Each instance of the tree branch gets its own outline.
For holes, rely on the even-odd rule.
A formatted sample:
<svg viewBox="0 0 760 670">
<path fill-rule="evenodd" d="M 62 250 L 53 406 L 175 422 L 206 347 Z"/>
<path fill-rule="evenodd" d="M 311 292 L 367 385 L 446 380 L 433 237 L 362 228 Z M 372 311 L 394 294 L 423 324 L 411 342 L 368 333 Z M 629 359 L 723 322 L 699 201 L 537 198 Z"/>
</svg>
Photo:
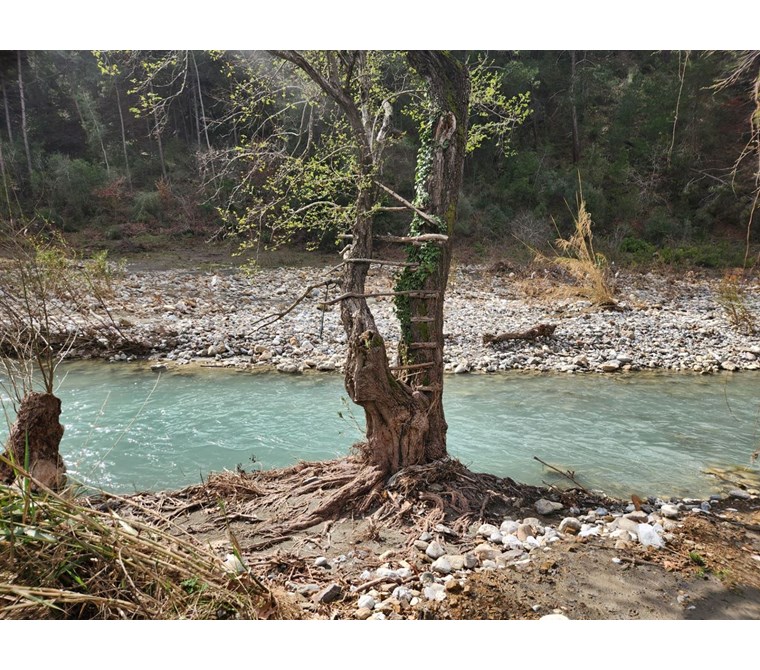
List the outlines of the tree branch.
<svg viewBox="0 0 760 670">
<path fill-rule="evenodd" d="M 375 184 L 405 206 L 406 208 L 411 210 L 436 228 L 440 227 L 440 223 L 434 218 L 419 209 L 400 195 L 385 185 L 376 180 L 375 179 Z"/>
</svg>

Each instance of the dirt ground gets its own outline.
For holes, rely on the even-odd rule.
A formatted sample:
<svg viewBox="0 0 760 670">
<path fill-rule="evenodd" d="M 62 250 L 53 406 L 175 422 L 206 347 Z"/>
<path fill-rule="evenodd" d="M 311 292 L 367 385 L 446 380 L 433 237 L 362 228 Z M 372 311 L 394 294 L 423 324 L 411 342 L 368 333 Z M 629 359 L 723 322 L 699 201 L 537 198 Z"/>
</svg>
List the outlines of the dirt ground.
<svg viewBox="0 0 760 670">
<path fill-rule="evenodd" d="M 493 497 L 476 513 L 462 515 L 439 502 L 446 497 L 439 484 L 410 490 L 394 498 L 392 507 L 400 513 L 388 514 L 388 502 L 360 514 L 346 510 L 335 518 L 283 536 L 272 530 L 275 520 L 302 506 L 306 497 L 312 510 L 327 493 L 318 487 L 296 501 L 285 496 L 272 508 L 254 485 L 257 475 L 226 473 L 222 491 L 217 483 L 170 494 L 143 494 L 139 504 L 162 511 L 180 533 L 188 533 L 224 557 L 236 541 L 247 567 L 264 579 L 279 596 L 295 603 L 306 619 L 344 619 L 367 618 L 356 606 L 360 594 L 372 592 L 382 601 L 399 585 L 407 586 L 422 596 L 413 604 L 391 600 L 382 610 L 387 619 L 524 620 L 555 614 L 582 620 L 677 620 L 760 619 L 760 498 L 727 498 L 713 505 L 710 513 L 683 513 L 665 548 L 657 549 L 633 543 L 617 550 L 611 538 L 564 536 L 561 542 L 530 552 L 530 560 L 498 569 L 478 569 L 456 573 L 447 586 L 445 599 L 439 602 L 424 599 L 421 582 L 432 561 L 413 544 L 426 529 L 448 546 L 448 553 L 465 553 L 484 540 L 473 532 L 482 521 L 498 525 L 506 516 L 515 519 L 538 516 L 533 505 L 540 496 L 577 504 L 582 513 L 600 504 L 621 512 L 629 502 L 586 498 L 576 490 L 557 492 L 465 471 L 468 478 L 484 477 Z M 340 596 L 328 603 L 314 603 L 314 594 L 332 583 L 340 586 Z M 377 579 L 375 569 L 408 567 L 412 574 L 405 578 Z M 540 518 L 545 525 L 557 526 L 566 512 Z M 318 557 L 325 557 L 324 565 L 314 565 Z M 507 490 L 516 496 L 499 495 Z M 221 492 L 227 493 L 221 506 Z"/>
</svg>

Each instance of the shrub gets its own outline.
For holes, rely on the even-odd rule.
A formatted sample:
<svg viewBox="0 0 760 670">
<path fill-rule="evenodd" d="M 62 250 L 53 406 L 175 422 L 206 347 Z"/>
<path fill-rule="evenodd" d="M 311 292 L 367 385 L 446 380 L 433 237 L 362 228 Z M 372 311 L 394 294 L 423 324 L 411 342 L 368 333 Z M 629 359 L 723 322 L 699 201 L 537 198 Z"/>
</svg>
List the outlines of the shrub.
<svg viewBox="0 0 760 670">
<path fill-rule="evenodd" d="M 578 199 L 577 214 L 574 218 L 574 233 L 567 239 L 559 238 L 555 241 L 559 251 L 552 260 L 569 272 L 572 277 L 578 282 L 577 291 L 599 306 L 611 306 L 616 304 L 614 297 L 614 288 L 610 280 L 607 260 L 602 254 L 595 252 L 593 246 L 592 219 L 586 208 L 586 204 L 581 194 Z"/>
</svg>

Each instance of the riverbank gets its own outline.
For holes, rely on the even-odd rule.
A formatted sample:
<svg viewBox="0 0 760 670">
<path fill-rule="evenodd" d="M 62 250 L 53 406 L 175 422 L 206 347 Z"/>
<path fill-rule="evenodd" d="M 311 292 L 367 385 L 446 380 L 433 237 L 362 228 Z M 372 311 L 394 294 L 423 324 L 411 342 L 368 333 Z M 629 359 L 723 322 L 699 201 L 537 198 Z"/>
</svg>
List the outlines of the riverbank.
<svg viewBox="0 0 760 670">
<path fill-rule="evenodd" d="M 250 570 L 304 618 L 377 620 L 444 619 L 760 619 L 760 497 L 740 489 L 708 499 L 621 501 L 590 494 L 578 489 L 563 491 L 526 485 L 468 470 L 454 460 L 404 470 L 387 481 L 383 498 L 360 513 L 357 508 L 367 500 L 358 498 L 334 518 L 293 530 L 282 530 L 306 508 L 316 508 L 335 495 L 337 473 L 351 473 L 351 461 L 307 463 L 278 472 L 224 473 L 213 475 L 202 485 L 178 491 L 133 496 L 116 508 L 122 520 L 163 519 L 162 526 L 210 547 L 224 569 L 242 574 Z"/>
<path fill-rule="evenodd" d="M 620 271 L 615 278 L 620 310 L 604 311 L 572 293 L 572 287 L 547 269 L 513 269 L 499 263 L 491 266 L 461 265 L 453 269 L 446 300 L 445 341 L 445 370 L 456 373 L 525 370 L 574 373 L 649 370 L 672 370 L 704 372 L 760 370 L 760 335 L 740 332 L 731 322 L 722 302 L 720 279 L 691 272 L 681 275 Z M 129 344 L 103 341 L 100 347 L 84 346 L 72 350 L 73 356 L 101 356 L 117 361 L 145 355 L 156 364 L 183 365 L 190 363 L 278 370 L 285 373 L 341 370 L 345 357 L 345 338 L 336 305 L 321 312 L 318 303 L 337 296 L 335 287 L 329 295 L 322 289 L 314 290 L 281 319 L 269 324 L 267 317 L 285 311 L 306 288 L 325 279 L 326 268 L 263 268 L 250 276 L 232 268 L 201 271 L 186 269 L 129 269 L 113 282 L 112 312 Z M 390 297 L 377 297 L 372 304 L 379 330 L 386 338 L 390 356 L 395 354 L 397 326 Z M 523 332 L 543 322 L 557 326 L 551 337 L 483 344 L 484 333 Z M 385 267 L 373 270 L 368 283 L 368 292 L 391 291 L 392 275 Z M 756 279 L 743 288 L 748 312 L 760 315 L 760 285 Z"/>
</svg>

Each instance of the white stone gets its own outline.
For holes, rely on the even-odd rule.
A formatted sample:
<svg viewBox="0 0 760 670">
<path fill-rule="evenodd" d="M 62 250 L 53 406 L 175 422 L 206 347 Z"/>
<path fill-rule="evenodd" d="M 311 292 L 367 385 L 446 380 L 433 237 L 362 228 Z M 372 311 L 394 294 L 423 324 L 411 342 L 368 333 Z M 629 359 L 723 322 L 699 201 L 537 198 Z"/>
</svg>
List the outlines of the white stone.
<svg viewBox="0 0 760 670">
<path fill-rule="evenodd" d="M 440 574 L 449 574 L 452 570 L 452 566 L 448 556 L 441 556 L 434 561 L 431 567 L 432 570 Z"/>
<path fill-rule="evenodd" d="M 667 504 L 663 504 L 659 511 L 661 515 L 665 517 L 670 519 L 674 519 L 678 518 L 679 514 L 679 510 L 675 505 Z"/>
<path fill-rule="evenodd" d="M 399 578 L 398 571 L 384 567 L 380 567 L 374 572 L 378 578 L 393 579 Z"/>
<path fill-rule="evenodd" d="M 563 505 L 560 503 L 551 501 L 544 499 L 539 499 L 535 504 L 536 511 L 540 514 L 545 516 L 553 513 L 562 509 L 563 509 Z"/>
<path fill-rule="evenodd" d="M 365 608 L 371 610 L 375 608 L 376 602 L 375 598 L 367 594 L 363 594 L 365 595 L 360 596 L 357 603 L 357 607 L 360 609 Z"/>
<path fill-rule="evenodd" d="M 515 534 L 520 524 L 513 520 L 509 519 L 505 519 L 502 523 L 499 529 L 502 535 Z"/>
<path fill-rule="evenodd" d="M 540 541 L 534 537 L 527 537 L 527 539 L 522 543 L 524 548 L 529 551 L 535 548 L 540 547 Z"/>
<path fill-rule="evenodd" d="M 399 601 L 411 601 L 413 595 L 408 587 L 403 586 L 399 586 L 394 589 L 391 596 L 395 598 Z"/>
<path fill-rule="evenodd" d="M 511 549 L 518 548 L 522 548 L 523 544 L 515 535 L 510 534 L 504 536 L 502 542 L 504 546 Z"/>
<path fill-rule="evenodd" d="M 446 597 L 446 590 L 443 584 L 432 583 L 424 587 L 423 594 L 426 599 L 430 601 L 443 601 Z"/>
<path fill-rule="evenodd" d="M 240 574 L 245 572 L 245 567 L 238 557 L 233 554 L 227 554 L 223 562 L 223 566 L 226 571 L 236 574 Z"/>
<path fill-rule="evenodd" d="M 494 533 L 500 531 L 495 525 L 491 524 L 482 524 L 476 532 L 476 535 L 488 538 Z"/>
<path fill-rule="evenodd" d="M 664 541 L 652 526 L 643 523 L 638 525 L 638 538 L 641 544 L 645 546 L 652 546 L 657 548 L 661 548 L 665 545 Z"/>
<path fill-rule="evenodd" d="M 442 556 L 446 554 L 446 550 L 444 546 L 440 543 L 436 541 L 432 541 L 428 546 L 425 552 L 428 557 L 435 560 Z"/>
</svg>

